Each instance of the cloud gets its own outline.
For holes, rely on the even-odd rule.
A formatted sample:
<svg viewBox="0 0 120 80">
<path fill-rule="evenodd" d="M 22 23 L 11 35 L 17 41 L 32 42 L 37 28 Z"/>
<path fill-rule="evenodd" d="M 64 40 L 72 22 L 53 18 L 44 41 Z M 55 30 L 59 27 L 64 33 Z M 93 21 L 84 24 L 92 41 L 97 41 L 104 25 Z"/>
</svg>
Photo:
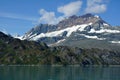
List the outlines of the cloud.
<svg viewBox="0 0 120 80">
<path fill-rule="evenodd" d="M 54 24 L 56 22 L 54 22 L 56 18 L 55 15 L 55 13 L 53 12 L 47 12 L 46 10 L 42 9 L 40 11 L 41 18 L 40 16 L 39 22 L 41 22 L 46 23 L 46 22 L 50 24 Z"/>
<path fill-rule="evenodd" d="M 51 24 L 55 24 L 59 22 L 59 21 L 63 19 L 63 17 L 57 17 L 59 18 L 56 17 L 54 12 L 47 12 L 46 10 L 42 9 L 38 12 L 40 12 L 41 18 L 40 16 L 39 22 Z"/>
<path fill-rule="evenodd" d="M 72 2 L 63 6 L 58 7 L 57 10 L 59 13 L 63 13 L 63 15 L 58 17 L 56 17 L 55 12 L 49 12 L 43 9 L 40 9 L 39 14 L 40 12 L 41 17 L 40 17 L 38 22 L 41 23 L 55 24 L 56 24 L 60 21 L 64 19 L 65 17 L 69 17 L 69 16 L 77 14 L 80 10 L 82 3 L 82 1 L 74 1 L 76 2 Z"/>
<path fill-rule="evenodd" d="M 107 4 L 102 0 L 87 0 L 87 8 L 85 9 L 85 13 L 102 13 L 106 11 L 107 9 Z"/>
<path fill-rule="evenodd" d="M 0 17 L 2 17 L 14 19 L 24 20 L 31 21 L 37 21 L 37 18 L 25 16 L 17 14 L 11 13 L 0 12 Z"/>
<path fill-rule="evenodd" d="M 55 12 L 49 12 L 43 9 L 42 8 L 39 12 L 41 16 L 39 19 L 39 23 L 44 23 L 53 24 L 57 24 L 57 23 L 65 18 L 69 17 L 70 16 L 75 15 L 79 13 L 82 7 L 82 3 L 86 1 L 81 0 L 77 0 L 77 1 L 72 2 L 62 6 L 60 6 L 57 8 L 57 12 L 59 13 L 63 13 L 63 15 L 58 17 L 56 17 Z M 106 11 L 107 9 L 107 2 L 110 0 L 103 0 L 105 1 L 101 0 L 85 0 L 88 2 L 86 3 L 87 7 L 86 8 L 82 8 L 84 9 L 83 13 L 102 13 Z"/>
<path fill-rule="evenodd" d="M 64 14 L 64 16 L 69 16 L 77 14 L 79 12 L 82 5 L 82 1 L 74 1 L 76 2 L 72 2 L 66 5 L 58 7 L 57 11 L 58 9 L 58 13 L 59 12 Z"/>
</svg>

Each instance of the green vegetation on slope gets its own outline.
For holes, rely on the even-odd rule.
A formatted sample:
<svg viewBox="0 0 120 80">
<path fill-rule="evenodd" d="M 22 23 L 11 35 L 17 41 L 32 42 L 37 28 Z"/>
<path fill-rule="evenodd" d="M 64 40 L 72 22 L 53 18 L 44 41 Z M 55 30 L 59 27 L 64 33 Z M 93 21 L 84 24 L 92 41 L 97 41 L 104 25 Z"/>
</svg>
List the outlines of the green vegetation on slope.
<svg viewBox="0 0 120 80">
<path fill-rule="evenodd" d="M 22 64 L 29 65 L 33 65 L 31 64 L 38 65 L 44 64 L 51 65 L 76 65 L 74 64 L 81 65 L 114 65 L 119 65 L 120 63 L 120 52 L 115 51 L 103 50 L 93 48 L 91 49 L 85 49 L 77 48 L 72 48 L 65 46 L 52 47 L 48 47 L 45 43 L 39 43 L 37 42 L 24 40 L 22 41 L 18 39 L 15 39 L 2 33 L 0 33 L 0 64 L 13 65 L 24 65 Z"/>
</svg>

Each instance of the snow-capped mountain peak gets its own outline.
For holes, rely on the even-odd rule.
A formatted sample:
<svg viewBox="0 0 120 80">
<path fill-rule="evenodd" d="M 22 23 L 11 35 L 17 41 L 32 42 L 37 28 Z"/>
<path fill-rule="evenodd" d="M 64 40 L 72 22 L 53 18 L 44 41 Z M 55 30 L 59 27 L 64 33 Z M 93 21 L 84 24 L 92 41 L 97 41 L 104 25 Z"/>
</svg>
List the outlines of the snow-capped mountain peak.
<svg viewBox="0 0 120 80">
<path fill-rule="evenodd" d="M 112 43 L 114 43 L 110 41 L 120 41 L 120 29 L 118 29 L 118 30 L 113 27 L 101 18 L 100 16 L 96 15 L 88 14 L 86 14 L 82 16 L 78 16 L 74 15 L 68 18 L 61 21 L 57 24 L 55 25 L 41 24 L 37 26 L 34 28 L 33 28 L 25 34 L 22 38 L 23 39 L 31 40 L 36 41 L 42 41 L 48 44 L 49 45 L 53 44 L 57 45 L 58 44 L 64 43 L 63 45 L 68 43 L 70 41 L 74 43 L 81 40 L 85 39 L 86 40 L 92 40 L 107 41 Z M 73 42 L 74 41 L 76 42 Z"/>
<path fill-rule="evenodd" d="M 96 15 L 93 17 L 100 18 L 100 16 Z"/>
</svg>

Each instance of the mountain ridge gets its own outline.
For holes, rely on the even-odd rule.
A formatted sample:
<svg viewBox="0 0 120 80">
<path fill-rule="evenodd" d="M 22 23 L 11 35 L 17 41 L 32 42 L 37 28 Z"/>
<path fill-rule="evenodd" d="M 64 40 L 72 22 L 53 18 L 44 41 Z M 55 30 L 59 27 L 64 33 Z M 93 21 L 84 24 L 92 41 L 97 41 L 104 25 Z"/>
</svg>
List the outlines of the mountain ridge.
<svg viewBox="0 0 120 80">
<path fill-rule="evenodd" d="M 120 46 L 119 44 L 120 40 L 120 29 L 116 27 L 112 27 L 110 24 L 105 21 L 99 16 L 91 14 L 84 14 L 86 15 L 78 16 L 74 15 L 67 18 L 59 22 L 58 24 L 54 25 L 45 24 L 41 24 L 33 28 L 25 34 L 22 38 L 23 40 L 27 40 L 41 42 L 45 42 L 47 45 L 52 46 L 61 46 L 59 45 L 65 46 L 63 45 L 69 46 L 68 42 L 69 43 L 73 43 L 71 45 L 75 47 L 79 47 L 82 48 L 82 45 L 84 48 L 88 48 L 88 45 L 84 46 L 81 42 L 90 44 L 91 46 L 91 42 L 95 41 L 94 43 L 100 47 L 97 47 L 97 48 L 103 49 L 105 48 L 103 47 L 106 46 L 105 49 L 111 49 L 112 46 L 116 46 L 115 47 L 113 50 L 115 49 Z M 90 48 L 96 48 L 96 47 L 95 45 Z M 117 46 L 114 45 L 118 44 L 117 45 Z M 117 49 L 118 51 L 119 49 L 117 48 Z M 105 44 L 107 45 L 103 45 Z M 77 42 L 79 43 L 76 43 Z"/>
</svg>

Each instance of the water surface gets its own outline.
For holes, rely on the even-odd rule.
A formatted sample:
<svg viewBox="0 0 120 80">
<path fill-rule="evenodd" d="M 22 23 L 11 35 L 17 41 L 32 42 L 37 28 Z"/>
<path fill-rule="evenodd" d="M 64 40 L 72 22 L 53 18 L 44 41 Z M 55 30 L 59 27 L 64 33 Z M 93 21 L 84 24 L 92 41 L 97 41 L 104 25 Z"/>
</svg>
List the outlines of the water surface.
<svg viewBox="0 0 120 80">
<path fill-rule="evenodd" d="M 0 80 L 120 80 L 120 67 L 87 67 L 71 66 L 65 66 L 67 67 L 59 66 L 0 66 Z"/>
</svg>

